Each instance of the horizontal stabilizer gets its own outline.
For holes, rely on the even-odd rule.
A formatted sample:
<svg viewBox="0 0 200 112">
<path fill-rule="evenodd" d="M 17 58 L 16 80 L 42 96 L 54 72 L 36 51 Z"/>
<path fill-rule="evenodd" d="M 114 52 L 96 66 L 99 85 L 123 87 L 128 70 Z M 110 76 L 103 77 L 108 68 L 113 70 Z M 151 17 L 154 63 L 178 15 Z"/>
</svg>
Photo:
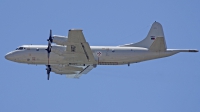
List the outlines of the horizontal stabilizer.
<svg viewBox="0 0 200 112">
<path fill-rule="evenodd" d="M 157 37 L 150 47 L 149 48 L 150 51 L 155 52 L 162 52 L 166 51 L 166 45 L 164 37 Z"/>
<path fill-rule="evenodd" d="M 196 49 L 167 49 L 167 51 L 176 52 L 200 52 Z"/>
</svg>

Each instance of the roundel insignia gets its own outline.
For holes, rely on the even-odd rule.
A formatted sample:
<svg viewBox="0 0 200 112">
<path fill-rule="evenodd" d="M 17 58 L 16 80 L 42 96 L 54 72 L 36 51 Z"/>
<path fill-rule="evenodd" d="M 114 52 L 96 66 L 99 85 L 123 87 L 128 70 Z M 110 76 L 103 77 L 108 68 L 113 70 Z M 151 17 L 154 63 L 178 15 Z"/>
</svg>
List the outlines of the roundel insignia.
<svg viewBox="0 0 200 112">
<path fill-rule="evenodd" d="M 102 56 L 102 52 L 98 51 L 97 53 L 96 51 L 96 55 L 99 57 Z"/>
</svg>

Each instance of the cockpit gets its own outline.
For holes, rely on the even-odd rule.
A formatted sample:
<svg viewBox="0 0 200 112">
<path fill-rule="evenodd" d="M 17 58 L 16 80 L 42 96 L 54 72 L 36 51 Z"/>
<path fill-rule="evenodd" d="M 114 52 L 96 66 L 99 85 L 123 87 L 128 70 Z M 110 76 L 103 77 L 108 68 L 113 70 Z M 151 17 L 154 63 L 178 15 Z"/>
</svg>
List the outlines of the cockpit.
<svg viewBox="0 0 200 112">
<path fill-rule="evenodd" d="M 27 48 L 24 47 L 20 47 L 16 48 L 16 50 L 23 50 Z"/>
</svg>

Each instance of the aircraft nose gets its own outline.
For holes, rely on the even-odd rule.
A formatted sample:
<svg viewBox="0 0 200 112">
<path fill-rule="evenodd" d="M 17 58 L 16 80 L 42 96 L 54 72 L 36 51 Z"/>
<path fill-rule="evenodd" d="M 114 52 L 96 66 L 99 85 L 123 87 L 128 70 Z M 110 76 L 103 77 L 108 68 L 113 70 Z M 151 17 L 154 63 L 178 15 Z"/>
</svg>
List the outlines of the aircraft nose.
<svg viewBox="0 0 200 112">
<path fill-rule="evenodd" d="M 12 53 L 7 53 L 5 56 L 6 59 L 9 60 L 13 60 L 13 58 Z"/>
</svg>

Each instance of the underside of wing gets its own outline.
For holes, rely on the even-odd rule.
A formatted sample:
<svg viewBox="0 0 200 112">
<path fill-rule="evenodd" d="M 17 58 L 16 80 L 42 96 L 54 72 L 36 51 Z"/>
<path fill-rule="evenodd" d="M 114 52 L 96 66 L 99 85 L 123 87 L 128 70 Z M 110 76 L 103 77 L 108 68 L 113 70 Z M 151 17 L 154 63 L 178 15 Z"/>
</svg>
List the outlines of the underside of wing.
<svg viewBox="0 0 200 112">
<path fill-rule="evenodd" d="M 65 75 L 69 78 L 79 78 L 82 74 L 86 74 L 94 68 L 92 65 L 80 66 L 75 66 L 61 65 L 51 65 L 52 72 L 55 72 L 57 74 Z"/>
</svg>

